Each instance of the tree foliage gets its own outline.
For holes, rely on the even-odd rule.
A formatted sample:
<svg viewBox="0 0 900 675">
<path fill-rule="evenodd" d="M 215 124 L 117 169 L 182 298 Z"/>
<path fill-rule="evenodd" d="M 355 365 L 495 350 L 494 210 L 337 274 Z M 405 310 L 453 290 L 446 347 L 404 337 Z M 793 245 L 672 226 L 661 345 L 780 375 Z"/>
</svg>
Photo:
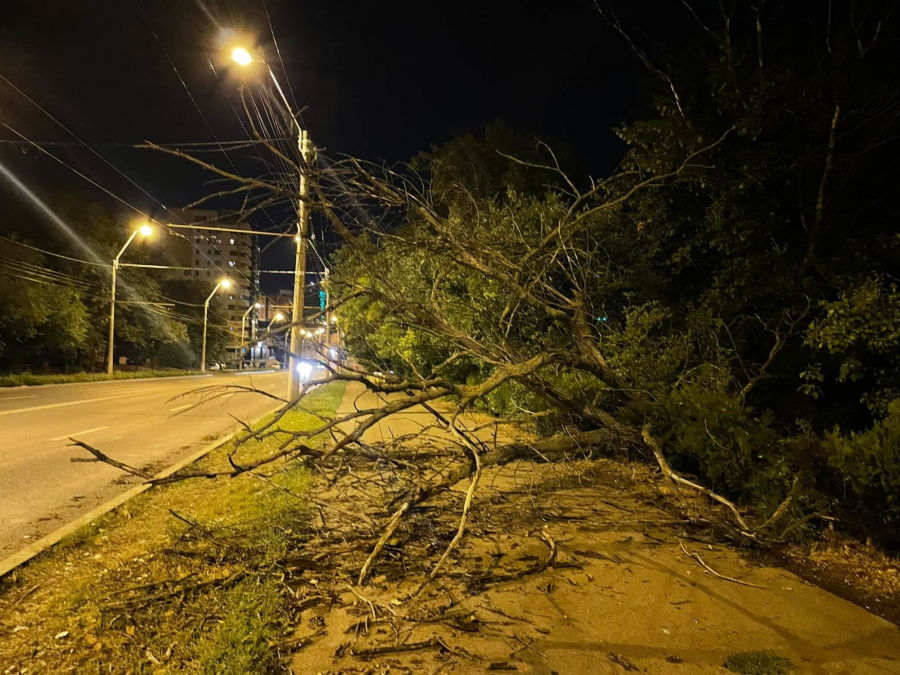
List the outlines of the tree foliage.
<svg viewBox="0 0 900 675">
<path fill-rule="evenodd" d="M 756 7 L 738 2 L 731 14 L 694 8 L 704 31 L 698 48 L 679 54 L 677 71 L 659 69 L 638 46 L 631 44 L 663 84 L 653 103 L 653 115 L 616 130 L 629 149 L 615 174 L 590 185 L 563 172 L 547 147 L 539 158 L 498 151 L 496 130 L 462 137 L 417 158 L 428 181 L 424 194 L 397 173 L 352 183 L 358 196 L 408 213 L 401 228 L 372 228 L 338 254 L 336 283 L 356 294 L 340 311 L 354 352 L 403 377 L 481 383 L 502 380 L 481 399 L 502 415 L 553 412 L 533 419 L 544 432 L 608 425 L 634 440 L 641 425 L 651 425 L 675 467 L 702 477 L 711 486 L 771 514 L 799 479 L 806 509 L 826 508 L 837 499 L 844 513 L 866 510 L 869 526 L 898 531 L 897 441 L 892 432 L 897 393 L 897 291 L 882 275 L 898 273 L 891 177 L 896 166 L 898 82 L 884 76 L 896 52 L 887 39 L 890 24 L 859 23 L 843 7 L 825 33 L 796 7 L 755 27 Z M 541 357 L 541 365 L 523 375 L 508 373 Z"/>
<path fill-rule="evenodd" d="M 463 411 L 479 405 L 559 439 L 609 443 L 655 460 L 668 479 L 707 495 L 730 509 L 740 537 L 757 537 L 728 497 L 754 508 L 759 531 L 778 539 L 829 512 L 888 538 L 898 538 L 895 423 L 896 291 L 886 280 L 897 278 L 898 246 L 893 178 L 896 173 L 900 88 L 893 74 L 898 48 L 896 20 L 877 2 L 863 15 L 855 5 L 835 1 L 826 23 L 811 4 L 683 2 L 697 34 L 680 53 L 660 56 L 635 40 L 610 10 L 600 10 L 657 84 L 648 114 L 616 129 L 627 149 L 617 169 L 605 178 L 576 175 L 549 144 L 517 138 L 502 126 L 459 137 L 396 169 L 347 158 L 312 165 L 291 156 L 310 181 L 311 195 L 298 194 L 295 180 L 268 178 L 247 180 L 184 150 L 155 146 L 238 184 L 259 204 L 306 198 L 344 240 L 329 281 L 340 324 L 360 369 L 336 376 L 360 379 L 381 393 L 407 392 L 397 409 L 447 396 L 457 401 L 448 428 Z M 291 151 L 254 128 L 259 148 L 280 159 Z M 480 466 L 477 448 L 467 445 L 472 466 Z"/>
</svg>

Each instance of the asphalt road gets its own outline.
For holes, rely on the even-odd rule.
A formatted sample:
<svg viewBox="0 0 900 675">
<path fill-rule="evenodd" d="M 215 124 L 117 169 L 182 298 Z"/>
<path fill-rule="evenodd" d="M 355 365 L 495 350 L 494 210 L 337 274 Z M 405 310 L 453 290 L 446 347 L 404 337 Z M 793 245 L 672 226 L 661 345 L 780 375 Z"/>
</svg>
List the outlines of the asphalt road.
<svg viewBox="0 0 900 675">
<path fill-rule="evenodd" d="M 81 448 L 66 447 L 73 436 L 128 464 L 157 471 L 168 466 L 237 427 L 234 416 L 247 422 L 274 409 L 278 402 L 258 394 L 240 394 L 201 403 L 189 392 L 216 384 L 248 384 L 281 396 L 287 380 L 284 372 L 244 374 L 217 374 L 204 378 L 168 378 L 0 389 L 0 559 L 125 490 L 139 480 L 103 463 L 71 463 L 71 457 L 91 457 Z"/>
</svg>

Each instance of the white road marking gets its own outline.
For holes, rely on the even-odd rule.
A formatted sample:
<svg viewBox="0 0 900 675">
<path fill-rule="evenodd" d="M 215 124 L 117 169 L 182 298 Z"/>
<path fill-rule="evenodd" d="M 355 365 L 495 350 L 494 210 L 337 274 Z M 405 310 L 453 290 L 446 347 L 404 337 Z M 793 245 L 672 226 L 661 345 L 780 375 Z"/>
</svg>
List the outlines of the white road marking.
<svg viewBox="0 0 900 675">
<path fill-rule="evenodd" d="M 188 404 L 181 406 L 177 407 L 170 410 L 171 413 L 176 413 L 180 411 L 185 410 L 194 406 L 196 404 Z"/>
<path fill-rule="evenodd" d="M 81 431 L 74 432 L 57 437 L 49 439 L 51 441 L 57 441 L 69 439 L 71 437 L 79 436 L 83 436 L 88 434 L 103 430 L 109 428 L 106 426 L 103 426 Z"/>
<path fill-rule="evenodd" d="M 10 397 L 0 398 L 0 403 L 7 402 L 5 401 L 19 400 L 23 399 L 36 398 L 34 397 L 36 396 L 33 395 L 29 396 L 24 396 Z"/>
<path fill-rule="evenodd" d="M 109 396 L 78 400 L 60 403 L 43 405 L 10 410 L 0 411 L 0 416 L 11 415 L 16 414 L 71 406 L 124 398 L 136 396 L 144 393 L 148 390 L 142 390 L 140 391 L 132 392 L 125 394 L 118 394 L 113 396 Z"/>
</svg>

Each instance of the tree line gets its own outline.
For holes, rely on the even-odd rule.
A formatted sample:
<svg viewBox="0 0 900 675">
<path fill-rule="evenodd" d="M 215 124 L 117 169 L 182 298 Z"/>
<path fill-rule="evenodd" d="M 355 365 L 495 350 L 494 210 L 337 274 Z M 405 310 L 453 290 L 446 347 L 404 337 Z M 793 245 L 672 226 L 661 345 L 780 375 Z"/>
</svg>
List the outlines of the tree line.
<svg viewBox="0 0 900 675">
<path fill-rule="evenodd" d="M 44 372 L 103 371 L 108 345 L 108 326 L 111 275 L 109 265 L 134 228 L 133 217 L 111 212 L 104 206 L 75 193 L 61 193 L 50 199 L 53 208 L 80 241 L 55 230 L 35 213 L 11 206 L 5 210 L 4 236 L 0 241 L 0 372 Z M 194 280 L 182 281 L 159 270 L 122 267 L 119 272 L 116 318 L 116 354 L 126 357 L 129 363 L 159 368 L 190 368 L 198 365 L 202 327 L 202 304 L 212 285 Z M 122 262 L 139 264 L 172 264 L 171 255 L 159 240 L 165 233 L 156 232 L 152 241 L 132 244 Z M 226 340 L 224 321 L 212 315 L 207 350 L 213 359 L 223 357 Z"/>
</svg>

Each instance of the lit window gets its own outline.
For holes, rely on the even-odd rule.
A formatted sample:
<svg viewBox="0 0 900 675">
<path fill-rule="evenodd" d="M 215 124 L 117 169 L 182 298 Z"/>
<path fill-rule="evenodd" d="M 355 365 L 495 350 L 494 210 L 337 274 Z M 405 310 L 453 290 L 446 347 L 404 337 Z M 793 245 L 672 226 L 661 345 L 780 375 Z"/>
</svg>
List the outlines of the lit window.
<svg viewBox="0 0 900 675">
<path fill-rule="evenodd" d="M 229 260 L 228 263 L 230 267 L 234 267 L 235 265 L 235 261 L 233 261 Z"/>
<path fill-rule="evenodd" d="M 231 238 L 229 241 L 231 245 L 234 245 L 235 243 L 235 239 Z"/>
</svg>

